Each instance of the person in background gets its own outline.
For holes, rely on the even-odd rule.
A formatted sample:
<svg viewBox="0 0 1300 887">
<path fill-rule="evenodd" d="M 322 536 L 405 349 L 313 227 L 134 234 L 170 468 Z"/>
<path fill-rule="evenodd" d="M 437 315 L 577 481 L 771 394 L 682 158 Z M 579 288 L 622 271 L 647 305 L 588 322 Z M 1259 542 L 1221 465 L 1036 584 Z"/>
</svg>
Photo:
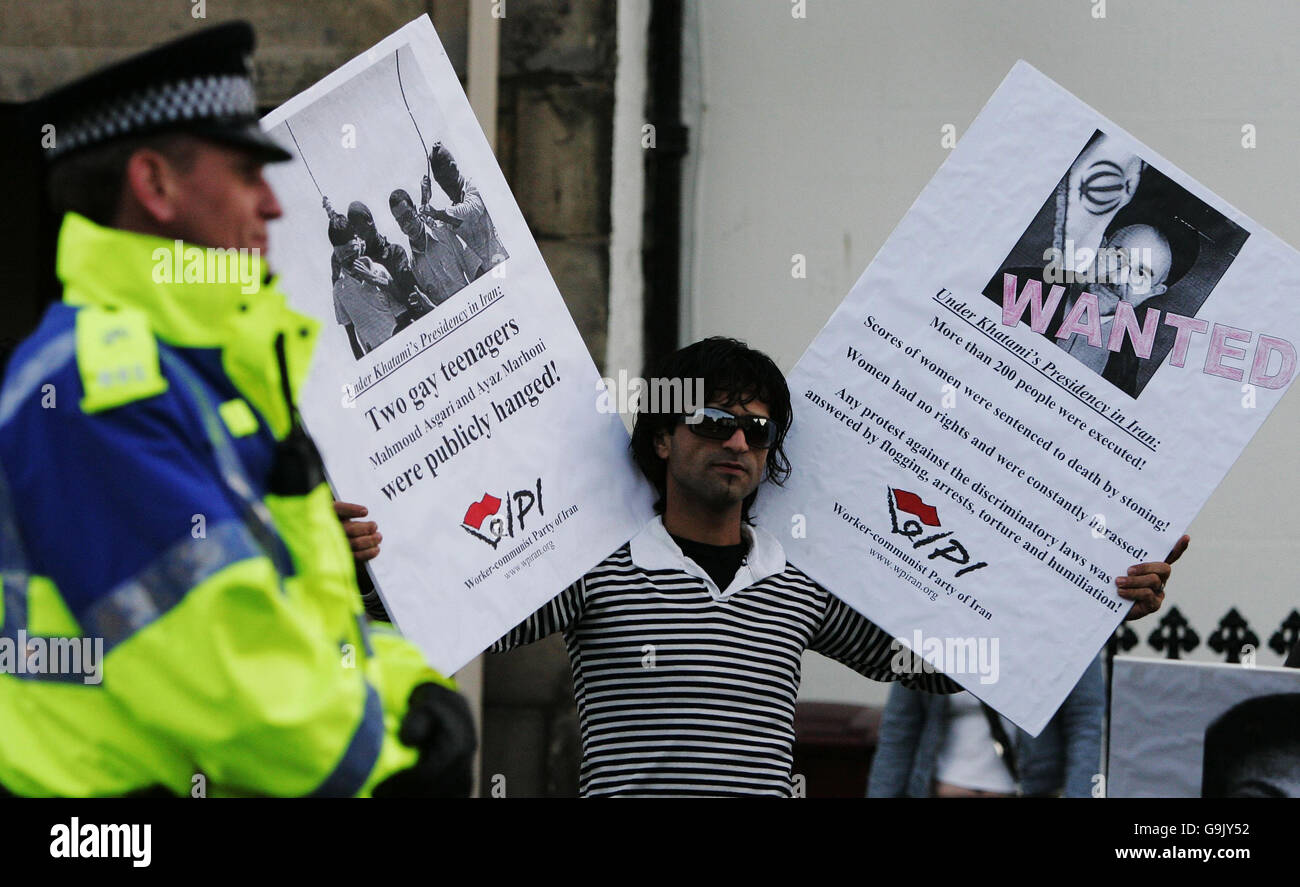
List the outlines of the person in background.
<svg viewBox="0 0 1300 887">
<path fill-rule="evenodd" d="M 1091 797 L 1095 774 L 1100 773 L 1104 686 L 1101 657 L 1095 659 L 1042 732 L 1035 738 L 1012 724 L 968 692 L 945 697 L 913 692 L 899 685 L 892 687 L 882 717 L 878 742 L 869 773 L 868 797 L 987 797 L 1038 796 Z"/>
</svg>

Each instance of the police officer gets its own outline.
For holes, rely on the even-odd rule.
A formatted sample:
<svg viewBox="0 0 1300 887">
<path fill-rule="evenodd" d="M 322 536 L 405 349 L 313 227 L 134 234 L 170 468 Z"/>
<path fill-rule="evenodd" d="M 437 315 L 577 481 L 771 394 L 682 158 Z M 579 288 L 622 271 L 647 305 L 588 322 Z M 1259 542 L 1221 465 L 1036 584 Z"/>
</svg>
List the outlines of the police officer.
<svg viewBox="0 0 1300 887">
<path fill-rule="evenodd" d="M 51 197 L 62 215 L 56 265 L 64 294 L 8 362 L 0 397 L 0 570 L 4 590 L 0 655 L 0 787 L 13 794 L 99 796 L 151 793 L 226 795 L 466 795 L 475 740 L 467 704 L 407 641 L 362 616 L 352 557 L 316 452 L 298 422 L 293 393 L 305 378 L 318 324 L 290 309 L 275 283 L 260 273 L 269 222 L 282 213 L 260 167 L 290 156 L 258 129 L 248 65 L 254 33 L 242 22 L 196 33 L 64 87 L 41 101 Z"/>
</svg>

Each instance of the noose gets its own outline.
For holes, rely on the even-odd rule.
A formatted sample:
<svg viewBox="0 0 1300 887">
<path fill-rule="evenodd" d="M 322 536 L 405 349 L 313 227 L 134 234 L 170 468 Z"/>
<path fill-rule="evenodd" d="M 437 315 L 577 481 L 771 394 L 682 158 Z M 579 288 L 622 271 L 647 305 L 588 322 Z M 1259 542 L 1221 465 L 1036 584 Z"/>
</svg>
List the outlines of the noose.
<svg viewBox="0 0 1300 887">
<path fill-rule="evenodd" d="M 287 119 L 285 121 L 286 127 L 296 147 L 304 165 L 313 183 L 317 188 L 319 194 L 324 200 L 324 195 L 316 181 L 304 154 L 297 140 Z"/>
<path fill-rule="evenodd" d="M 400 49 L 394 53 L 396 74 L 400 93 L 404 104 L 421 144 L 423 162 L 426 167 L 426 175 L 432 180 L 432 168 L 428 148 L 406 97 L 400 71 Z M 428 221 L 423 214 L 423 206 L 428 198 L 424 193 L 423 183 L 422 182 L 421 195 L 421 205 L 416 217 L 421 222 L 426 238 L 430 236 L 428 229 Z"/>
<path fill-rule="evenodd" d="M 400 72 L 400 51 L 395 53 L 396 65 L 396 70 L 399 88 L 404 104 L 421 143 L 422 149 L 422 154 L 426 168 L 426 173 L 432 177 L 432 173 L 431 162 L 427 146 L 406 98 Z"/>
<path fill-rule="evenodd" d="M 319 194 L 322 198 L 322 203 L 332 220 L 333 216 L 333 210 L 328 206 L 328 202 L 314 176 L 298 141 L 293 133 L 289 120 L 285 119 L 285 125 L 297 149 L 302 162 Z"/>
</svg>

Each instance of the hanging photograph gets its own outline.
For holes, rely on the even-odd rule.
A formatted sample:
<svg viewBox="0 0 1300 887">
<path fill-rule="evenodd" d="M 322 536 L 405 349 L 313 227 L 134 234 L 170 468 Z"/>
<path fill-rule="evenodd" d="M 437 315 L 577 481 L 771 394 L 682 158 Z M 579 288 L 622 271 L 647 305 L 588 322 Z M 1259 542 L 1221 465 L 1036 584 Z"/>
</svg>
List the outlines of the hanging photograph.
<svg viewBox="0 0 1300 887">
<path fill-rule="evenodd" d="M 273 127 L 271 132 L 299 156 L 298 176 L 307 175 L 319 196 L 319 207 L 302 210 L 304 218 L 319 218 L 320 239 L 314 251 L 329 258 L 329 287 L 334 321 L 345 335 L 354 358 L 360 360 L 398 333 L 427 316 L 508 258 L 479 188 L 462 170 L 440 109 L 412 57 L 412 48 L 403 45 L 334 92 Z"/>
</svg>

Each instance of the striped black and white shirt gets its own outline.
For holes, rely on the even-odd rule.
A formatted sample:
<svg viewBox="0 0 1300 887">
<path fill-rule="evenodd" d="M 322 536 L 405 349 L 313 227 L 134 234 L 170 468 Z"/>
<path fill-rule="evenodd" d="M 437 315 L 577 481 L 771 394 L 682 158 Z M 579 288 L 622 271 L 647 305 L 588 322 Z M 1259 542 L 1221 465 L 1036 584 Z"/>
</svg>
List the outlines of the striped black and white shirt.
<svg viewBox="0 0 1300 887">
<path fill-rule="evenodd" d="M 629 542 L 492 646 L 495 653 L 563 631 L 571 663 L 583 745 L 580 785 L 581 795 L 791 795 L 795 708 L 804 650 L 818 651 L 877 681 L 898 680 L 915 689 L 954 693 L 961 688 L 940 674 L 897 674 L 890 668 L 892 637 L 787 562 L 779 541 L 759 528 L 743 527 L 750 551 L 729 586 L 721 591 L 698 564 L 684 556 L 657 517 Z"/>
</svg>

